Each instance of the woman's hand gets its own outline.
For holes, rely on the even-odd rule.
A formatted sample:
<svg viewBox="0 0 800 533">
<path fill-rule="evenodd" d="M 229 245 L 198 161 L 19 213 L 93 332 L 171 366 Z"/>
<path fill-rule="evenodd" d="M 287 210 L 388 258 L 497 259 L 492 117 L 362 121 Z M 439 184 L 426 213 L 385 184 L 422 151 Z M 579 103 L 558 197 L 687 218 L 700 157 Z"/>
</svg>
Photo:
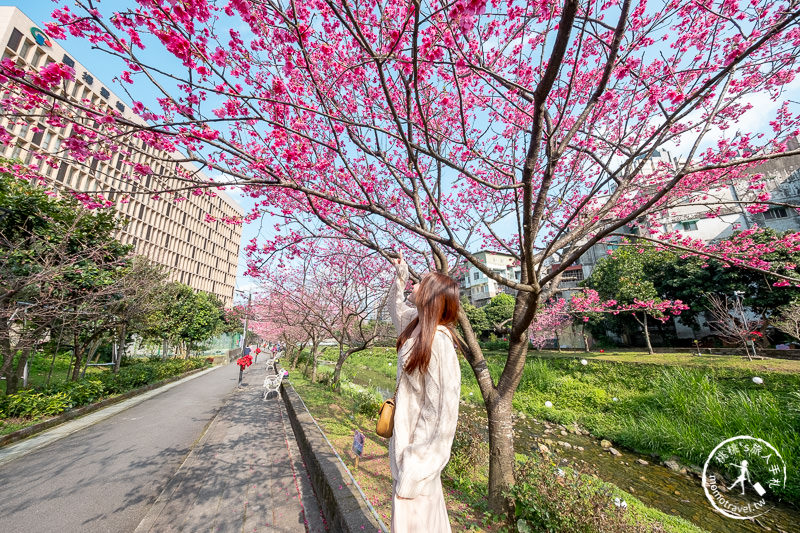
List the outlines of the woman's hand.
<svg viewBox="0 0 800 533">
<path fill-rule="evenodd" d="M 404 260 L 403 261 L 402 253 L 398 253 L 398 258 L 395 260 L 391 260 L 392 263 L 396 270 L 398 278 L 402 281 L 407 281 L 409 277 L 409 273 L 408 266 Z"/>
</svg>

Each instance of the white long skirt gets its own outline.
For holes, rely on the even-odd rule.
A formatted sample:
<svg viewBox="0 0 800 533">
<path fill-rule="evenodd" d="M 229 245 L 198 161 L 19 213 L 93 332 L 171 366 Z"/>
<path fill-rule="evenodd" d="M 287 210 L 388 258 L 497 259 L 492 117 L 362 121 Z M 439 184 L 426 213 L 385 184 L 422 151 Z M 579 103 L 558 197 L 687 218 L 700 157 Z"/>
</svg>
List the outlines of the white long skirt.
<svg viewBox="0 0 800 533">
<path fill-rule="evenodd" d="M 417 497 L 412 499 L 402 499 L 397 497 L 395 490 L 396 482 L 393 482 L 391 533 L 451 533 L 451 528 L 444 498 L 441 480 L 439 479 L 435 485 L 435 489 L 431 494 Z"/>
</svg>

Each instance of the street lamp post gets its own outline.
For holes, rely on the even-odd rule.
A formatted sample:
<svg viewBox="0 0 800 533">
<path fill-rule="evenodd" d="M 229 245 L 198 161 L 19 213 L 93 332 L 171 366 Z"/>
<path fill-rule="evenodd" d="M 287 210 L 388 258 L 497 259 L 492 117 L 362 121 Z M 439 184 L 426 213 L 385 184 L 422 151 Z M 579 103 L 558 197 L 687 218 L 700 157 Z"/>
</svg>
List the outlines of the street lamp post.
<svg viewBox="0 0 800 533">
<path fill-rule="evenodd" d="M 252 296 L 252 290 L 248 294 L 248 301 L 245 314 L 244 327 L 243 335 L 242 340 L 242 356 L 244 356 L 245 352 L 247 336 L 250 309 Z M 243 294 L 246 292 L 238 289 L 236 292 Z"/>
<path fill-rule="evenodd" d="M 744 291 L 732 291 L 736 299 L 742 321 L 742 326 L 749 330 L 747 326 L 747 320 L 745 316 L 742 302 L 742 298 L 744 294 Z M 750 341 L 746 337 L 744 342 L 746 356 L 750 359 L 750 353 L 748 345 Z M 753 344 L 753 353 L 755 356 L 755 349 Z"/>
</svg>

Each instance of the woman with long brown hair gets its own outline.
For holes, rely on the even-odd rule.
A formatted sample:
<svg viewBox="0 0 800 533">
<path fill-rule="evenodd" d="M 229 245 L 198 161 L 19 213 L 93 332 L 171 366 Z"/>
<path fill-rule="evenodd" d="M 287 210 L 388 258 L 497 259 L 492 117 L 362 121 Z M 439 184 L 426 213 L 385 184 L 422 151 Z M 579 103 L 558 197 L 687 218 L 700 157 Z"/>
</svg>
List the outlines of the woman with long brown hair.
<svg viewBox="0 0 800 533">
<path fill-rule="evenodd" d="M 397 277 L 390 290 L 388 301 L 391 316 L 399 336 L 397 341 L 398 363 L 394 431 L 389 443 L 390 466 L 393 479 L 392 533 L 442 533 L 451 531 L 443 494 L 440 475 L 449 459 L 457 422 L 460 393 L 460 368 L 454 344 L 455 332 L 453 328 L 459 310 L 459 287 L 453 279 L 436 272 L 426 274 L 407 299 L 415 308 L 403 302 L 403 292 L 408 280 L 408 268 L 401 255 L 394 263 L 397 270 Z"/>
</svg>

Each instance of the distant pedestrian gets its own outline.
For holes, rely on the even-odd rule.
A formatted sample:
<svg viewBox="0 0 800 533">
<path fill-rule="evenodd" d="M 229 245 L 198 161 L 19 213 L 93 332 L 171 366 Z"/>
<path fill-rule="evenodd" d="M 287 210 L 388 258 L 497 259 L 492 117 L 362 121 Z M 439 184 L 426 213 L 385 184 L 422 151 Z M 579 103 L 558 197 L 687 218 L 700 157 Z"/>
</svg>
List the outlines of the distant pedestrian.
<svg viewBox="0 0 800 533">
<path fill-rule="evenodd" d="M 451 529 L 444 498 L 440 476 L 449 459 L 458 417 L 461 372 L 454 344 L 455 334 L 453 327 L 459 308 L 459 287 L 450 277 L 434 272 L 426 274 L 407 299 L 416 309 L 403 302 L 403 291 L 408 279 L 408 268 L 401 255 L 394 263 L 398 275 L 390 289 L 388 301 L 391 317 L 399 336 L 397 342 L 398 356 L 397 387 L 393 434 L 389 443 L 390 466 L 393 479 L 393 491 L 391 528 L 393 533 L 449 533 Z"/>
</svg>

